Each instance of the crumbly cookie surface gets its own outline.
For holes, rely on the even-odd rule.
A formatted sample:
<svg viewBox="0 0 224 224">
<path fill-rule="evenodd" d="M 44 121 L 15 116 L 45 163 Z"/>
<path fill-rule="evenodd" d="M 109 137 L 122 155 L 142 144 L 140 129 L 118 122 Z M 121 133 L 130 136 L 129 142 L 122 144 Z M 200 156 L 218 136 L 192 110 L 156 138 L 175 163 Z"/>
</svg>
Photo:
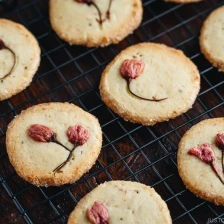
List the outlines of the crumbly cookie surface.
<svg viewBox="0 0 224 224">
<path fill-rule="evenodd" d="M 9 158 L 11 163 L 20 177 L 31 183 L 38 186 L 56 186 L 73 182 L 77 180 L 86 172 L 90 169 L 95 162 L 100 152 L 102 143 L 102 134 L 100 126 L 97 119 L 92 115 L 84 111 L 80 108 L 72 104 L 64 103 L 48 103 L 44 104 L 41 104 L 28 108 L 19 115 L 9 124 L 6 136 L 6 145 Z M 59 145 L 53 142 L 38 142 L 36 141 L 28 135 L 28 129 L 32 124 L 37 124 L 46 126 L 56 133 L 56 139 L 70 150 L 75 146 L 69 140 L 67 134 L 69 126 L 80 125 L 89 131 L 89 137 L 85 144 L 78 146 L 74 151 L 68 163 L 58 172 L 53 172 L 55 168 L 65 161 L 69 154 L 69 152 Z"/>
<path fill-rule="evenodd" d="M 171 48 L 161 44 L 147 43 L 142 43 L 140 44 L 134 45 L 124 50 L 107 66 L 102 75 L 100 86 L 100 93 L 105 104 L 121 117 L 132 122 L 147 125 L 153 125 L 158 122 L 166 121 L 179 115 L 185 112 L 192 107 L 200 88 L 200 77 L 196 66 L 184 55 L 182 51 Z M 143 100 L 133 96 L 128 90 L 126 80 L 121 76 L 120 69 L 123 62 L 127 59 L 133 59 L 145 62 L 145 66 L 142 74 L 131 82 L 130 86 L 133 92 L 145 98 L 158 98 L 156 99 L 168 98 L 159 102 Z"/>
<path fill-rule="evenodd" d="M 37 41 L 33 35 L 22 25 L 5 19 L 0 19 L 0 31 L 1 29 L 0 38 L 0 42 L 2 43 L 14 52 L 14 54 L 4 47 L 3 46 L 4 50 L 0 48 L 0 101 L 7 99 L 25 89 L 30 83 L 32 79 L 38 68 L 40 61 L 40 49 Z M 8 72 L 11 74 L 7 76 Z"/>
<path fill-rule="evenodd" d="M 220 172 L 221 177 L 224 181 L 224 175 L 222 171 L 221 158 L 221 150 L 217 146 L 216 141 L 216 137 L 217 133 L 224 133 L 224 118 L 214 118 L 205 120 L 199 123 L 194 126 L 184 135 L 179 144 L 178 151 L 178 169 L 180 176 L 187 188 L 199 197 L 214 203 L 218 205 L 224 205 L 224 186 L 215 173 L 212 169 L 210 165 L 202 161 L 198 158 L 187 153 L 193 147 L 198 146 L 204 143 L 210 143 L 215 155 L 217 167 Z"/>
<path fill-rule="evenodd" d="M 103 23 L 100 26 L 98 11 L 93 5 L 89 5 L 85 3 L 80 3 L 74 0 L 50 0 L 50 19 L 52 27 L 60 38 L 70 43 L 70 44 L 85 45 L 89 47 L 95 47 L 99 46 L 103 47 L 113 43 L 114 44 L 118 43 L 137 28 L 141 22 L 143 13 L 142 4 L 141 0 L 112 0 L 110 9 L 109 18 L 107 12 L 110 4 L 110 0 L 95 0 L 93 1 L 97 6 L 101 13 Z"/>
<path fill-rule="evenodd" d="M 224 71 L 224 6 L 222 6 L 212 12 L 204 22 L 202 28 L 201 27 L 200 42 L 200 47 L 202 52 L 207 59 L 213 66 L 218 68 L 220 71 Z"/>
<path fill-rule="evenodd" d="M 125 223 L 132 224 L 146 224 L 144 223 L 159 224 L 164 223 L 168 224 L 172 223 L 169 211 L 165 202 L 161 198 L 155 191 L 154 189 L 142 184 L 134 182 L 126 181 L 111 181 L 100 185 L 84 197 L 78 204 L 74 210 L 69 217 L 68 224 L 89 224 L 86 214 L 88 208 L 89 208 L 93 205 L 95 201 L 99 201 L 105 205 L 108 211 L 109 215 L 109 224 L 121 224 Z"/>
</svg>

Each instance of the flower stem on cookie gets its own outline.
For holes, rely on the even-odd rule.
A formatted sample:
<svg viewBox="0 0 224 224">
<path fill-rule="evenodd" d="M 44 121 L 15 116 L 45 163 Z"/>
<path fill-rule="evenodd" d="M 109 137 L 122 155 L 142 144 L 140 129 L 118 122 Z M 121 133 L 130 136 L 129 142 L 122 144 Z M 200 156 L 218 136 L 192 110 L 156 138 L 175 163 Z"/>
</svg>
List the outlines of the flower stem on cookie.
<svg viewBox="0 0 224 224">
<path fill-rule="evenodd" d="M 90 6 L 93 5 L 96 9 L 98 13 L 99 19 L 97 19 L 97 21 L 100 25 L 101 27 L 104 21 L 103 19 L 102 21 L 102 14 L 97 4 L 92 0 L 74 0 L 79 3 L 84 3 Z"/>
<path fill-rule="evenodd" d="M 49 127 L 42 125 L 36 124 L 34 124 L 30 126 L 28 130 L 28 134 L 34 141 L 46 143 L 52 142 L 57 144 L 61 146 L 68 151 L 69 151 L 69 154 L 65 161 L 63 162 L 53 170 L 53 172 L 57 172 L 61 169 L 68 163 L 72 156 L 72 154 L 77 147 L 83 145 L 89 138 L 89 134 L 88 130 L 84 128 L 80 125 L 72 126 L 69 127 L 66 134 L 70 142 L 74 144 L 72 150 L 70 150 L 56 139 L 56 133 L 53 132 Z"/>
<path fill-rule="evenodd" d="M 213 170 L 222 183 L 223 184 L 224 184 L 224 180 L 221 178 L 215 159 L 215 155 L 211 145 L 207 143 L 205 143 L 201 145 L 196 147 L 191 148 L 188 152 L 188 154 L 198 157 L 200 160 L 210 165 Z"/>
<path fill-rule="evenodd" d="M 66 160 L 54 169 L 53 172 L 57 172 L 60 171 L 61 167 L 62 168 L 68 163 L 72 156 L 72 154 L 75 149 L 78 145 L 74 145 L 73 149 L 69 151 L 69 154 Z"/>
<path fill-rule="evenodd" d="M 143 71 L 145 67 L 145 65 L 144 61 L 140 60 L 132 59 L 126 59 L 122 64 L 120 69 L 120 73 L 121 75 L 127 82 L 128 89 L 131 94 L 140 99 L 144 100 L 157 102 L 162 101 L 168 98 L 163 98 L 159 99 L 155 98 L 156 97 L 148 98 L 142 97 L 133 92 L 130 87 L 130 84 L 132 80 L 137 78 Z"/>
<path fill-rule="evenodd" d="M 17 58 L 15 53 L 12 49 L 5 45 L 5 42 L 4 44 L 3 40 L 0 39 L 0 50 L 5 50 L 3 49 L 10 51 L 12 53 L 13 57 L 13 64 L 9 72 L 6 74 L 1 78 L 0 79 L 1 81 L 10 75 L 14 69 L 17 62 Z"/>
<path fill-rule="evenodd" d="M 87 217 L 91 224 L 109 224 L 109 215 L 108 211 L 106 207 L 103 203 L 96 201 L 93 205 L 92 207 L 87 209 Z"/>
<path fill-rule="evenodd" d="M 106 13 L 106 18 L 109 19 L 110 19 L 110 13 L 112 2 L 114 0 L 110 0 L 107 12 Z"/>
<path fill-rule="evenodd" d="M 154 97 L 153 96 L 150 100 L 150 98 L 146 98 L 139 96 L 132 91 L 130 87 L 130 82 L 131 84 L 132 79 L 128 79 L 127 81 L 128 87 L 129 92 L 136 97 L 143 100 L 150 101 L 159 102 L 167 99 L 168 98 L 164 98 L 158 99 Z"/>
<path fill-rule="evenodd" d="M 216 136 L 216 143 L 217 147 L 221 150 L 222 154 L 222 169 L 224 173 L 224 133 L 218 133 Z"/>
<path fill-rule="evenodd" d="M 77 147 L 83 145 L 89 138 L 89 131 L 81 126 L 82 125 L 76 125 L 74 126 L 70 126 L 67 131 L 67 136 L 70 142 L 74 144 L 74 147 L 69 152 L 69 154 L 66 160 L 57 167 L 55 168 L 53 172 L 58 172 L 62 168 L 68 163 L 72 156 L 72 154 Z"/>
</svg>

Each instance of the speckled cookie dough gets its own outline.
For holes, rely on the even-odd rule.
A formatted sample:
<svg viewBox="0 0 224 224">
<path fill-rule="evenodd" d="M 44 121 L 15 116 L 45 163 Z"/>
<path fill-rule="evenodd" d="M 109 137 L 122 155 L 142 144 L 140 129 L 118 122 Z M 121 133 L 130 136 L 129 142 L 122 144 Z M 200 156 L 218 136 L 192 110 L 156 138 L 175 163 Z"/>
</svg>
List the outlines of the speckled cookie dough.
<svg viewBox="0 0 224 224">
<path fill-rule="evenodd" d="M 202 28 L 201 27 L 200 41 L 200 45 L 201 51 L 207 59 L 213 66 L 218 68 L 219 70 L 224 72 L 224 6 L 222 6 L 212 12 L 204 22 Z"/>
<path fill-rule="evenodd" d="M 89 47 L 104 47 L 110 44 L 116 44 L 122 40 L 136 29 L 141 23 L 143 11 L 141 0 L 50 0 L 50 20 L 52 27 L 60 38 L 71 44 L 82 45 Z"/>
<path fill-rule="evenodd" d="M 6 145 L 9 159 L 19 176 L 31 183 L 37 186 L 58 186 L 64 184 L 72 183 L 77 180 L 93 166 L 100 152 L 102 144 L 102 132 L 98 120 L 92 115 L 86 112 L 80 108 L 72 104 L 66 103 L 44 103 L 28 108 L 19 115 L 9 124 L 6 136 Z"/>
<path fill-rule="evenodd" d="M 100 83 L 100 92 L 102 99 L 108 107 L 120 116 L 129 121 L 146 125 L 153 125 L 159 122 L 166 121 L 179 115 L 185 112 L 191 108 L 196 98 L 200 88 L 200 77 L 197 68 L 192 61 L 185 56 L 182 51 L 161 44 L 149 43 L 142 43 L 140 44 L 134 45 L 124 50 L 107 66 L 102 75 Z"/>
<path fill-rule="evenodd" d="M 123 223 L 132 224 L 144 224 L 148 223 L 153 224 L 170 224 L 172 223 L 169 211 L 166 204 L 153 188 L 147 186 L 136 182 L 124 181 L 111 181 L 100 185 L 90 192 L 84 198 L 80 200 L 76 207 L 69 217 L 68 224 L 102 224 L 100 223 L 109 224 L 125 224 Z"/>
<path fill-rule="evenodd" d="M 179 174 L 187 188 L 197 196 L 201 198 L 209 201 L 217 205 L 224 205 L 224 163 L 223 159 L 224 141 L 224 118 L 215 118 L 211 119 L 208 119 L 200 122 L 187 131 L 180 141 L 178 149 L 178 158 L 177 156 L 178 168 Z"/>
<path fill-rule="evenodd" d="M 22 25 L 9 20 L 4 19 L 0 19 L 0 75 L 0 101 L 7 99 L 20 92 L 26 88 L 30 83 L 38 68 L 40 63 L 40 49 L 37 41 L 33 35 Z"/>
</svg>

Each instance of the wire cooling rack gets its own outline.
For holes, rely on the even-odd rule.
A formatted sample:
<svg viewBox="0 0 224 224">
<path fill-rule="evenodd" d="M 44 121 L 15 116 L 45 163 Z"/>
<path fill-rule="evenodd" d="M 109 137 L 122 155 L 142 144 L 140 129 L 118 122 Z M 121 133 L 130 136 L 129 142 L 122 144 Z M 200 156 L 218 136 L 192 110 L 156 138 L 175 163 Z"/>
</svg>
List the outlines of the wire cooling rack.
<svg viewBox="0 0 224 224">
<path fill-rule="evenodd" d="M 201 120 L 212 117 L 221 117 L 224 113 L 224 75 L 213 68 L 200 52 L 198 41 L 199 32 L 203 21 L 212 10 L 224 4 L 224 0 L 205 0 L 199 3 L 183 5 L 179 4 L 166 3 L 161 0 L 143 0 L 144 16 L 141 26 L 131 35 L 117 45 L 112 45 L 105 48 L 87 48 L 79 46 L 71 46 L 58 38 L 52 30 L 49 22 L 48 11 L 48 0 L 19 0 L 9 8 L 10 1 L 7 1 L 7 8 L 1 5 L 4 0 L 0 0 L 0 16 L 22 23 L 35 35 L 39 42 L 42 50 L 42 59 L 40 67 L 31 84 L 26 90 L 8 100 L 0 102 L 0 200 L 0 223 L 66 223 L 70 213 L 80 199 L 99 184 L 111 180 L 128 180 L 137 181 L 154 187 L 168 205 L 174 224 L 203 223 L 224 223 L 224 207 L 214 205 L 198 198 L 187 190 L 183 184 L 177 172 L 176 159 L 177 146 L 183 134 L 193 125 Z M 5 133 L 9 122 L 24 109 L 36 104 L 51 101 L 67 101 L 75 104 L 98 117 L 103 130 L 103 148 L 98 160 L 92 169 L 74 184 L 58 187 L 38 188 L 29 184 L 18 177 L 10 163 L 5 148 Z M 191 58 L 198 67 L 201 75 L 201 91 L 192 109 L 186 113 L 168 122 L 159 123 L 152 127 L 146 127 L 126 122 L 115 114 L 102 103 L 99 93 L 98 87 L 101 74 L 106 65 L 122 50 L 131 45 L 145 41 L 151 41 L 165 44 L 183 50 L 187 56 Z"/>
</svg>

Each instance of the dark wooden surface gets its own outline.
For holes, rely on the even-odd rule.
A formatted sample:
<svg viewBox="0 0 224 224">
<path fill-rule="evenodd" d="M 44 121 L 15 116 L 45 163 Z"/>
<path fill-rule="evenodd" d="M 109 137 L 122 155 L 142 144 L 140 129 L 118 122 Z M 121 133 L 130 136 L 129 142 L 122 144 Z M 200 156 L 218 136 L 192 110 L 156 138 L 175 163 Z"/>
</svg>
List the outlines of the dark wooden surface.
<svg viewBox="0 0 224 224">
<path fill-rule="evenodd" d="M 177 172 L 176 161 L 177 146 L 182 135 L 194 124 L 206 118 L 223 116 L 224 112 L 223 100 L 224 94 L 224 75 L 213 68 L 200 52 L 198 41 L 198 35 L 203 21 L 212 9 L 224 4 L 224 0 L 209 0 L 195 4 L 181 5 L 166 3 L 160 0 L 144 0 L 144 16 L 142 24 L 134 33 L 117 45 L 112 45 L 106 48 L 90 49 L 79 46 L 72 46 L 60 40 L 51 29 L 48 17 L 48 0 L 19 0 L 17 5 L 8 11 L 0 7 L 0 15 L 23 24 L 38 38 L 42 51 L 42 58 L 40 67 L 31 84 L 26 90 L 11 98 L 0 103 L 0 223 L 66 223 L 68 216 L 80 199 L 98 184 L 112 179 L 117 180 L 129 180 L 138 181 L 154 187 L 161 196 L 167 203 L 175 224 L 206 223 L 209 218 L 224 217 L 224 209 L 220 206 L 215 206 L 196 197 L 185 188 Z M 5 132 L 10 121 L 23 110 L 32 105 L 52 101 L 66 101 L 74 103 L 98 117 L 104 133 L 103 148 L 96 165 L 76 183 L 60 187 L 38 188 L 27 183 L 17 176 L 7 157 L 5 146 Z M 186 114 L 182 115 L 171 121 L 158 124 L 152 127 L 144 127 L 124 121 L 106 107 L 102 102 L 99 96 L 98 87 L 101 74 L 105 66 L 117 54 L 126 47 L 144 41 L 152 41 L 169 45 L 180 49 L 195 62 L 201 72 L 201 90 L 197 100 L 192 108 Z"/>
<path fill-rule="evenodd" d="M 2 186 L 0 186 L 0 212 L 1 218 L 0 216 L 1 223 L 6 223 L 10 224 L 15 223 L 25 223 L 25 221 L 14 204 L 12 200 L 7 194 Z"/>
</svg>

